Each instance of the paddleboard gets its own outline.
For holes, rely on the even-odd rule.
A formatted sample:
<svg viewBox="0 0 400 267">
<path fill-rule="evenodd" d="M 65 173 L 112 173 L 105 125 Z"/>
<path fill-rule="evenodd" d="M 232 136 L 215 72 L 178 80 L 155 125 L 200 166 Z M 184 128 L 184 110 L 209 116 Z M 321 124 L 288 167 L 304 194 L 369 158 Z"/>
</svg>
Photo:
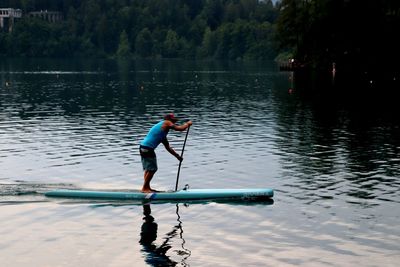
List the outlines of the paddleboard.
<svg viewBox="0 0 400 267">
<path fill-rule="evenodd" d="M 172 191 L 148 193 L 143 193 L 139 191 L 121 192 L 123 191 L 102 191 L 80 190 L 59 189 L 57 190 L 46 192 L 44 196 L 53 197 L 80 198 L 108 199 L 110 200 L 191 200 L 226 199 L 243 199 L 266 198 L 272 198 L 274 193 L 272 189 L 268 189 L 264 188 L 265 189 L 185 189 L 178 191 Z"/>
</svg>

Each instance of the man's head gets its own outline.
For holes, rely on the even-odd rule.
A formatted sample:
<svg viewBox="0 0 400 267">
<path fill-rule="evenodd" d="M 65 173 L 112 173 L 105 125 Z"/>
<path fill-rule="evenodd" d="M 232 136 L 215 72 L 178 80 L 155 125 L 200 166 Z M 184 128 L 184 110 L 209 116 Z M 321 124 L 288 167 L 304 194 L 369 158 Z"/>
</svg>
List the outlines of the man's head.
<svg viewBox="0 0 400 267">
<path fill-rule="evenodd" d="M 165 121 L 166 120 L 168 120 L 174 123 L 178 121 L 178 120 L 174 115 L 173 113 L 170 113 L 164 116 Z"/>
</svg>

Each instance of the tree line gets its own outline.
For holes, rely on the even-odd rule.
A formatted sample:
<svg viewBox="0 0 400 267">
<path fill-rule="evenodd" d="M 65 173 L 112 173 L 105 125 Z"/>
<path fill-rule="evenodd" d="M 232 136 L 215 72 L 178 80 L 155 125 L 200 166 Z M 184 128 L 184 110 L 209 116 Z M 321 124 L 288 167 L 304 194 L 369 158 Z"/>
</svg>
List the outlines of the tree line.
<svg viewBox="0 0 400 267">
<path fill-rule="evenodd" d="M 275 36 L 279 7 L 270 0 L 109 0 L 8 0 L 3 2 L 3 7 L 20 8 L 25 15 L 32 11 L 48 10 L 62 12 L 64 18 L 61 22 L 51 23 L 35 17 L 25 16 L 17 20 L 11 33 L 3 29 L 0 33 L 0 55 L 11 56 L 42 57 L 108 57 L 131 58 L 135 57 L 146 58 L 205 58 L 234 60 L 241 59 L 273 59 L 278 51 Z"/>
<path fill-rule="evenodd" d="M 397 37 L 400 27 L 400 0 L 365 0 L 361 1 L 355 0 L 282 0 L 280 4 L 279 16 L 276 22 L 277 28 L 277 42 L 281 51 L 291 50 L 296 59 L 302 64 L 314 68 L 328 69 L 334 62 L 341 73 L 367 75 L 370 80 L 374 79 L 373 75 L 387 75 L 391 79 L 399 79 L 400 41 Z"/>
<path fill-rule="evenodd" d="M 399 71 L 400 43 L 397 33 L 400 28 L 400 0 L 281 0 L 272 2 L 271 0 L 58 0 L 1 0 L 2 7 L 20 8 L 25 15 L 32 11 L 48 10 L 62 12 L 64 19 L 57 23 L 51 23 L 37 18 L 26 16 L 18 20 L 12 32 L 0 31 L 0 55 L 11 56 L 42 57 L 92 57 L 226 59 L 230 60 L 247 59 L 273 59 L 278 55 L 286 59 L 293 57 L 299 65 L 326 70 L 330 69 L 333 63 L 344 73 L 377 73 L 384 69 L 393 77 Z"/>
</svg>

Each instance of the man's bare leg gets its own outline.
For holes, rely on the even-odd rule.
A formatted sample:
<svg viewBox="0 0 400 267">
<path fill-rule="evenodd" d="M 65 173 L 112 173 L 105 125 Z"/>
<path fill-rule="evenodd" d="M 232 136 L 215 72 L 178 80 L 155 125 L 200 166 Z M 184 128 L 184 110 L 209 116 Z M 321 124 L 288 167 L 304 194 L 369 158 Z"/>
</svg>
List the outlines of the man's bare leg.
<svg viewBox="0 0 400 267">
<path fill-rule="evenodd" d="M 144 182 L 143 186 L 141 190 L 142 192 L 147 193 L 155 192 L 155 190 L 151 189 L 150 185 L 150 181 L 151 181 L 155 173 L 155 172 L 146 170 L 144 173 Z"/>
</svg>

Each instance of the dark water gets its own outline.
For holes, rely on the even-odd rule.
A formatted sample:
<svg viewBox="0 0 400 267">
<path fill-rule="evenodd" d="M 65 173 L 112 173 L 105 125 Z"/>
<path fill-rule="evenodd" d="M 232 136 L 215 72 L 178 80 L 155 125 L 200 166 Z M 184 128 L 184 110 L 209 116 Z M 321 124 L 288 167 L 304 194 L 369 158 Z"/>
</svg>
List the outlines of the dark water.
<svg viewBox="0 0 400 267">
<path fill-rule="evenodd" d="M 400 231 L 398 225 L 400 217 L 400 119 L 395 107 L 381 107 L 371 102 L 357 102 L 342 104 L 327 97 L 307 97 L 292 88 L 290 73 L 278 72 L 273 62 L 253 63 L 191 62 L 185 61 L 138 61 L 134 62 L 90 61 L 19 60 L 1 59 L 0 67 L 0 256 L 3 266 L 355 266 L 396 266 L 400 259 Z M 137 147 L 151 125 L 171 110 L 180 117 L 194 121 L 186 146 L 180 181 L 181 188 L 187 183 L 193 188 L 235 188 L 268 187 L 275 189 L 274 202 L 152 203 L 148 206 L 137 203 L 48 199 L 42 193 L 53 188 L 119 189 L 126 190 L 141 188 L 142 172 Z M 157 149 L 160 169 L 151 185 L 158 189 L 174 189 L 178 163 L 161 147 Z M 180 151 L 185 133 L 171 132 L 169 136 L 171 145 Z"/>
</svg>

